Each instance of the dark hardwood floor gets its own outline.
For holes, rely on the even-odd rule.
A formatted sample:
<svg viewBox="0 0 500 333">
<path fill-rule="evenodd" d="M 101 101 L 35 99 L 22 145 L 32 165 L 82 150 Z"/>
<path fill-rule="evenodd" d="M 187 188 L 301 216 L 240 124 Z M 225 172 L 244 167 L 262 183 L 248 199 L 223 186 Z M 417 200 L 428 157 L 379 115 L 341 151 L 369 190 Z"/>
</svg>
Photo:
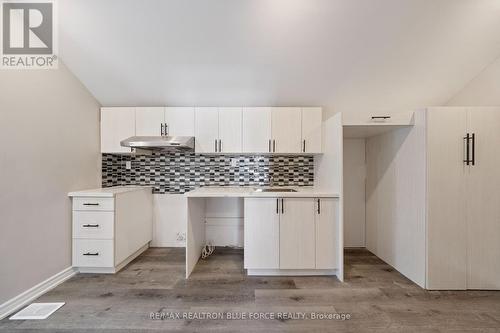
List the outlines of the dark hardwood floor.
<svg viewBox="0 0 500 333">
<path fill-rule="evenodd" d="M 63 301 L 67 304 L 46 320 L 36 321 L 11 321 L 7 319 L 0 321 L 0 331 L 28 332 L 42 330 L 49 332 L 138 331 L 142 330 L 235 332 L 242 331 L 281 332 L 285 331 L 308 332 L 344 331 L 355 332 L 472 332 L 500 332 L 500 292 L 488 291 L 426 291 L 420 288 L 366 250 L 346 250 L 346 279 L 343 284 L 331 277 L 246 277 L 243 268 L 243 255 L 241 250 L 219 249 L 206 261 L 201 260 L 189 280 L 184 279 L 185 249 L 163 248 L 154 248 L 147 251 L 116 275 L 79 274 L 36 300 L 42 302 Z M 201 315 L 208 312 L 213 313 L 257 314 L 304 313 L 309 316 L 313 313 L 340 313 L 351 316 L 349 320 L 321 320 L 280 318 L 257 320 L 250 319 L 240 320 L 172 319 L 154 320 L 150 318 L 151 313 L 178 314 L 188 313 Z"/>
</svg>

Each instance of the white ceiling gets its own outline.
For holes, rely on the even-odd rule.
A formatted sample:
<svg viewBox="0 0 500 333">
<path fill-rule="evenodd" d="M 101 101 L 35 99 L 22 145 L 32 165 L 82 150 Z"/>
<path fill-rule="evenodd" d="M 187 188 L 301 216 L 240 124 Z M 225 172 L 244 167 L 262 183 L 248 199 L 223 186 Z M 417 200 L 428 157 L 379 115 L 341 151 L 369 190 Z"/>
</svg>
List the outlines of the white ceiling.
<svg viewBox="0 0 500 333">
<path fill-rule="evenodd" d="M 443 104 L 500 54 L 500 0 L 204 0 L 72 0 L 59 2 L 59 53 L 64 62 L 103 105 L 218 105 L 320 105 L 342 111 L 366 109 L 406 109 L 422 106 Z"/>
</svg>

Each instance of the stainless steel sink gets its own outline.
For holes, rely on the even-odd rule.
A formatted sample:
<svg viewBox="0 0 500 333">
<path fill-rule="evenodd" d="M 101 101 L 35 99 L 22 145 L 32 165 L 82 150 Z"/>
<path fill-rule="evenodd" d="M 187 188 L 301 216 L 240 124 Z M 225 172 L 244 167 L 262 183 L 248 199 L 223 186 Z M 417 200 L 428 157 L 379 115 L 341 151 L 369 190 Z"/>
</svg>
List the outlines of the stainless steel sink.
<svg viewBox="0 0 500 333">
<path fill-rule="evenodd" d="M 255 192 L 297 192 L 297 190 L 289 188 L 259 188 L 255 189 Z"/>
</svg>

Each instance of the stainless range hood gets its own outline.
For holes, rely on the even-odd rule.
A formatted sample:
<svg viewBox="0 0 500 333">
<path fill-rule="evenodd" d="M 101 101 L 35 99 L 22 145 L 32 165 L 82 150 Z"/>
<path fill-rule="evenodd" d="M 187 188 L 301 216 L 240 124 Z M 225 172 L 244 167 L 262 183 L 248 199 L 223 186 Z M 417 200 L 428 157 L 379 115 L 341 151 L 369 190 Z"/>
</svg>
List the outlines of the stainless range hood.
<svg viewBox="0 0 500 333">
<path fill-rule="evenodd" d="M 124 147 L 134 148 L 142 150 L 165 151 L 186 151 L 184 152 L 194 151 L 194 147 L 195 141 L 194 137 L 186 136 L 134 136 L 126 139 L 120 142 L 120 145 Z"/>
</svg>

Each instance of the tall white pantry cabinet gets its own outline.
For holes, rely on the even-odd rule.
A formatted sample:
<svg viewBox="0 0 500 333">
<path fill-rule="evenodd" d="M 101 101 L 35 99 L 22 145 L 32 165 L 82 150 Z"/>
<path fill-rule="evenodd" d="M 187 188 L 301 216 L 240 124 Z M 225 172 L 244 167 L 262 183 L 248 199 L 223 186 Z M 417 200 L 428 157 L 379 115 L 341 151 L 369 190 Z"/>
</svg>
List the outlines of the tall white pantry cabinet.
<svg viewBox="0 0 500 333">
<path fill-rule="evenodd" d="M 489 108 L 478 107 L 466 108 L 436 107 L 427 110 L 427 222 L 426 285 L 427 289 L 500 289 L 500 108 L 493 107 Z"/>
</svg>

